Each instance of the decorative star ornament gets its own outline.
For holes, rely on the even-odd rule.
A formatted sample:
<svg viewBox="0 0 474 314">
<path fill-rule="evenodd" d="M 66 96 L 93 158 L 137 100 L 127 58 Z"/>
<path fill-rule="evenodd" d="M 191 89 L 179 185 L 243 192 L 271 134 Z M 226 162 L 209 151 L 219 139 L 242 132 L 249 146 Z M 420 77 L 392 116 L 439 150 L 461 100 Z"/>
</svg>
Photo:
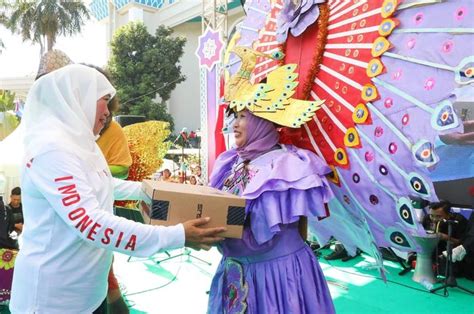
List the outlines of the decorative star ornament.
<svg viewBox="0 0 474 314">
<path fill-rule="evenodd" d="M 206 67 L 210 72 L 215 65 L 221 61 L 222 50 L 224 46 L 218 31 L 214 31 L 208 27 L 204 33 L 199 38 L 199 44 L 197 49 L 196 54 L 199 60 L 200 67 Z"/>
</svg>

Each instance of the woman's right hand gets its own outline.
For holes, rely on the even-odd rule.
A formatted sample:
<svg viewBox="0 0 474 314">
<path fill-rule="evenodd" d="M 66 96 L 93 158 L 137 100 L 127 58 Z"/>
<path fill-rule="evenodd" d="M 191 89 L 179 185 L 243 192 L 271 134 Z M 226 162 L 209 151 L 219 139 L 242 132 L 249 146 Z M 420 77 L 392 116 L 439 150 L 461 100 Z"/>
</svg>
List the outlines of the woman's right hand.
<svg viewBox="0 0 474 314">
<path fill-rule="evenodd" d="M 224 238 L 217 235 L 227 230 L 225 227 L 221 227 L 207 228 L 201 227 L 210 221 L 210 217 L 205 217 L 186 221 L 183 224 L 185 232 L 185 246 L 190 247 L 194 249 L 202 249 L 209 250 L 212 244 L 214 244 L 224 240 Z"/>
</svg>

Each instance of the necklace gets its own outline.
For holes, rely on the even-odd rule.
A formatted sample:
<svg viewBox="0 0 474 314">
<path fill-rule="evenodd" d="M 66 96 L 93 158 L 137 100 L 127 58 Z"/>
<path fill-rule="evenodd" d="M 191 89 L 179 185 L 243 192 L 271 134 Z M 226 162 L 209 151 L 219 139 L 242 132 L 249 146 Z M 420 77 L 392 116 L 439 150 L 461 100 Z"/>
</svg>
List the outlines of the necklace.
<svg viewBox="0 0 474 314">
<path fill-rule="evenodd" d="M 225 180 L 223 190 L 227 192 L 231 193 L 235 195 L 240 195 L 243 191 L 249 181 L 249 172 L 247 167 L 249 163 L 248 159 L 247 161 L 236 162 L 232 168 L 232 174 Z"/>
<path fill-rule="evenodd" d="M 284 149 L 284 146 L 277 144 L 270 150 L 258 156 L 252 160 L 237 160 L 232 167 L 232 172 L 226 180 L 224 181 L 223 190 L 227 192 L 231 193 L 235 195 L 241 195 L 247 185 L 258 170 L 253 169 L 249 169 L 251 164 L 253 164 L 261 158 L 268 154 L 280 149 Z"/>
</svg>

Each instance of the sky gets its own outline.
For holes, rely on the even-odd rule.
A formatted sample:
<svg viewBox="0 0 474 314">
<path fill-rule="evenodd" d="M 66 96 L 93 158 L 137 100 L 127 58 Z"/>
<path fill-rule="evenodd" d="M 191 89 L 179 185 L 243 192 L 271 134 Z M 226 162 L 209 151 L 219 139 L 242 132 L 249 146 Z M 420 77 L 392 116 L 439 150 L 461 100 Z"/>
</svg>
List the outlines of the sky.
<svg viewBox="0 0 474 314">
<path fill-rule="evenodd" d="M 101 66 L 106 65 L 107 59 L 106 26 L 98 22 L 92 16 L 83 28 L 81 33 L 71 37 L 58 37 L 54 48 L 64 51 L 71 59 L 74 63 L 86 63 Z M 0 79 L 7 78 L 17 78 L 36 74 L 38 68 L 40 57 L 40 48 L 39 44 L 33 44 L 29 41 L 23 42 L 19 34 L 13 34 L 2 26 L 0 26 L 0 35 L 5 47 L 0 55 Z"/>
</svg>

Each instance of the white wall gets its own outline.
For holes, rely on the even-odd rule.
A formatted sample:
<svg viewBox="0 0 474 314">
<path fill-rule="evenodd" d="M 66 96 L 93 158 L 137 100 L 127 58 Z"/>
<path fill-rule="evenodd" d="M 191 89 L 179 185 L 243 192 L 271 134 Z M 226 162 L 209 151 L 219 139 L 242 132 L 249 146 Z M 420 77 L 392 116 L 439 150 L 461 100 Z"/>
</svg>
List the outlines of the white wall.
<svg viewBox="0 0 474 314">
<path fill-rule="evenodd" d="M 201 34 L 201 22 L 188 22 L 180 25 L 174 28 L 174 36 L 184 36 L 188 39 L 184 48 L 184 53 L 180 60 L 181 69 L 182 73 L 186 76 L 186 80 L 178 85 L 171 95 L 169 102 L 169 111 L 175 121 L 175 131 L 178 131 L 185 127 L 190 131 L 200 128 L 200 96 L 199 67 L 198 60 L 195 54 L 198 43 L 198 38 Z"/>
</svg>

